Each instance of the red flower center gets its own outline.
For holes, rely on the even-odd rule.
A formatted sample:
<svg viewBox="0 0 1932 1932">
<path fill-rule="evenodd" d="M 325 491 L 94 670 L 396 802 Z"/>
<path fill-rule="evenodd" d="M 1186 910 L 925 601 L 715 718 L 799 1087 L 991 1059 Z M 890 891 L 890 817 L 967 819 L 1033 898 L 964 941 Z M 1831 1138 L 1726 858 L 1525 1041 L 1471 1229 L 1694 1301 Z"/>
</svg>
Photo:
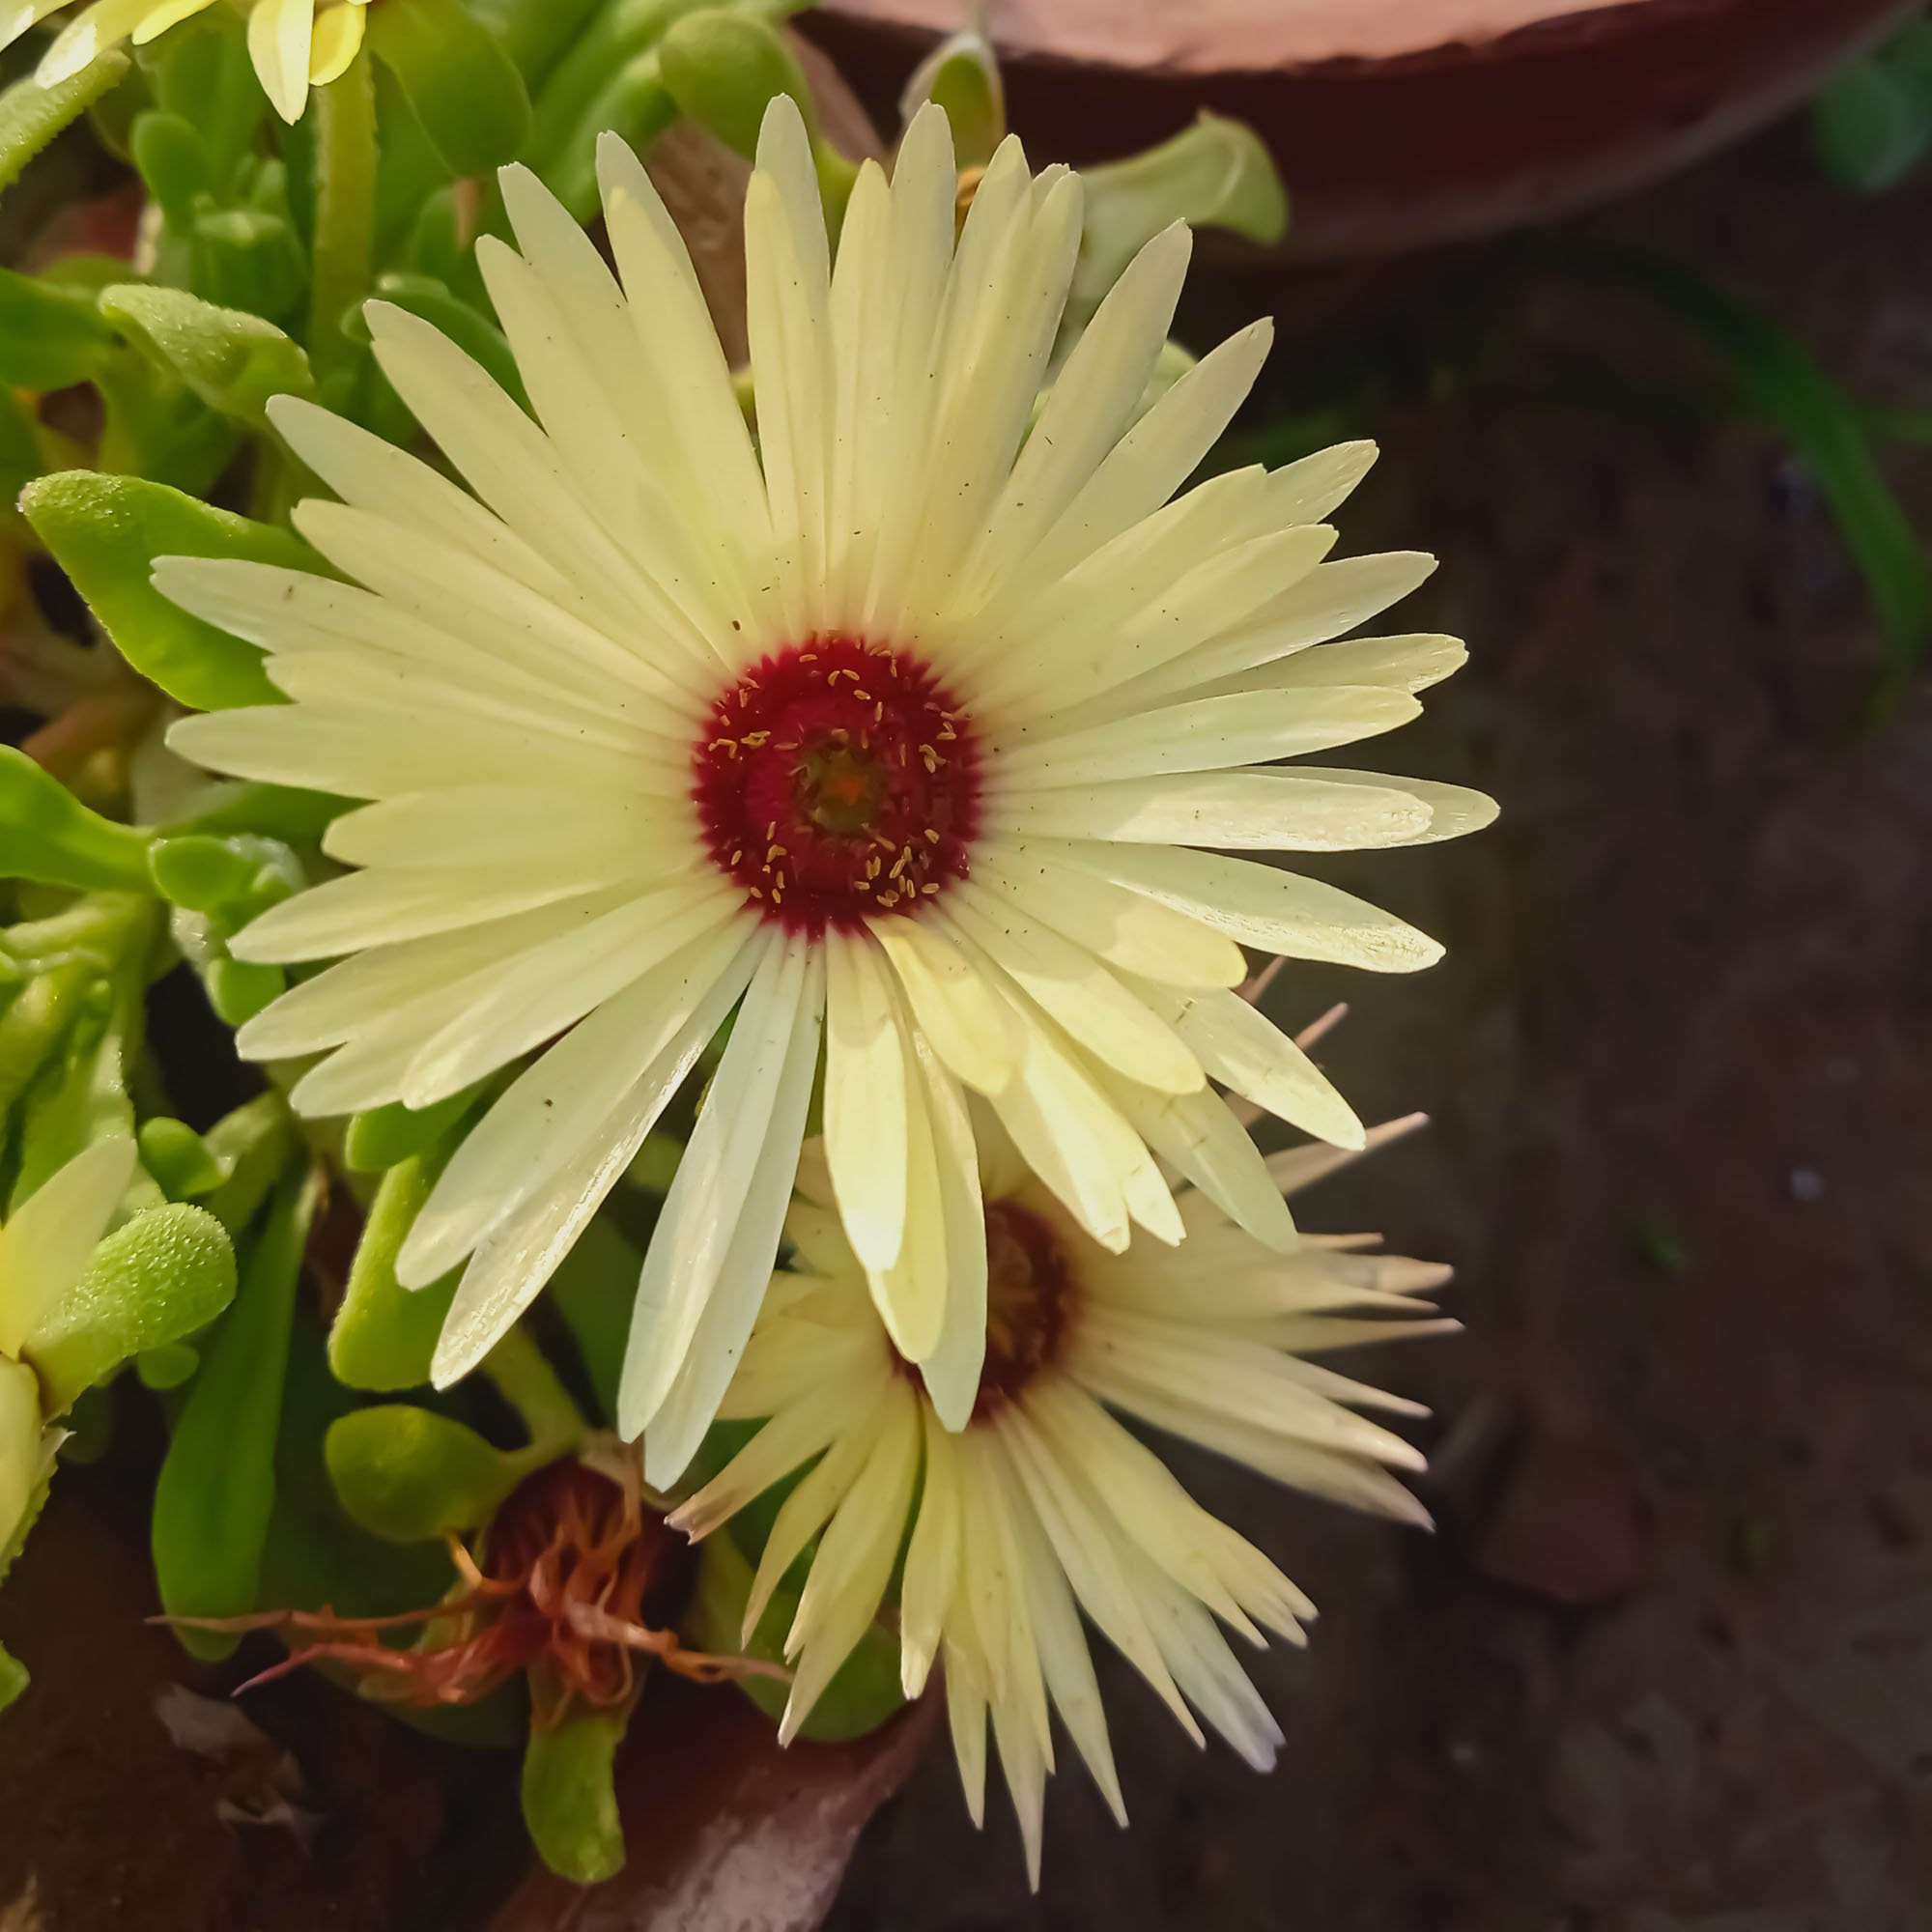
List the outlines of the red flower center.
<svg viewBox="0 0 1932 1932">
<path fill-rule="evenodd" d="M 916 657 L 839 634 L 820 636 L 763 659 L 718 697 L 695 755 L 694 795 L 714 863 L 786 927 L 819 937 L 828 926 L 851 930 L 879 911 L 908 912 L 967 873 L 980 808 L 979 752 L 970 723 L 933 672 Z"/>
<path fill-rule="evenodd" d="M 1075 1281 L 1056 1231 L 1043 1215 L 1010 1201 L 993 1201 L 984 1206 L 988 1258 L 986 1350 L 974 1413 L 979 1420 L 1014 1398 L 1058 1356 L 1073 1311 Z"/>
</svg>

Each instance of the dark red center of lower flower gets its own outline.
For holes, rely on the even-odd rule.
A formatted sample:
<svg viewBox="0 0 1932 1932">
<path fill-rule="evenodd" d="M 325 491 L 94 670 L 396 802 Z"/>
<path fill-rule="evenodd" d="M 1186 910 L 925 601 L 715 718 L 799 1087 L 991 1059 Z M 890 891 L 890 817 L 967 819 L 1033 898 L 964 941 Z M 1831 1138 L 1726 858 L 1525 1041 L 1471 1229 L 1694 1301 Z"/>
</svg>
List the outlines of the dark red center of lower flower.
<svg viewBox="0 0 1932 1932">
<path fill-rule="evenodd" d="M 1072 1312 L 1074 1279 L 1057 1233 L 1045 1217 L 1011 1201 L 994 1201 L 985 1205 L 988 1269 L 986 1350 L 974 1414 L 979 1420 L 1017 1395 L 1058 1356 Z"/>
<path fill-rule="evenodd" d="M 880 911 L 909 912 L 967 873 L 980 805 L 979 753 L 970 723 L 929 668 L 913 655 L 834 633 L 764 657 L 714 702 L 695 757 L 694 793 L 709 852 L 720 868 L 784 926 L 818 936 L 829 925 L 849 930 Z"/>
</svg>

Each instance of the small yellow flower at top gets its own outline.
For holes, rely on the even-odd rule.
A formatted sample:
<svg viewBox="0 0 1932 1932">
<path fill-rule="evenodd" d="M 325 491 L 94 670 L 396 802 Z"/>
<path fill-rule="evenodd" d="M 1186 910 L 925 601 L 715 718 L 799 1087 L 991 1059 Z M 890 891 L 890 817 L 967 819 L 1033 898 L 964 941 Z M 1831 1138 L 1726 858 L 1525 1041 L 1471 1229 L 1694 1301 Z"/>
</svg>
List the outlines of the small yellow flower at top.
<svg viewBox="0 0 1932 1932">
<path fill-rule="evenodd" d="M 272 105 L 284 121 L 294 125 L 304 111 L 310 87 L 325 85 L 346 71 L 361 45 L 367 0 L 248 0 L 248 44 L 252 64 Z M 127 40 L 143 46 L 173 26 L 204 11 L 213 0 L 93 0 L 56 37 L 36 71 L 41 85 L 51 87 L 78 72 L 107 49 Z M 58 11 L 68 0 L 0 0 L 0 48 L 6 47 L 40 21 Z"/>
</svg>

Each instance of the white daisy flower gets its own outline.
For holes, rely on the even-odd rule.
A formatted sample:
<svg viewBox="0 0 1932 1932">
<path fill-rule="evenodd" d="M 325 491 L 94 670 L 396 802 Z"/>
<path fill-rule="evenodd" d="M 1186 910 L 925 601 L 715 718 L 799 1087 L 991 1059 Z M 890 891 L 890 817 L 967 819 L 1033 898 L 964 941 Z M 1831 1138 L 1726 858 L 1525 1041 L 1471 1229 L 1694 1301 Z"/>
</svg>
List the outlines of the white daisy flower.
<svg viewBox="0 0 1932 1932">
<path fill-rule="evenodd" d="M 41 1381 L 32 1364 L 35 1340 L 81 1275 L 132 1178 L 136 1162 L 135 1142 L 124 1135 L 93 1142 L 38 1187 L 0 1230 L 0 1554 L 4 1552 L 24 1520 L 37 1490 L 51 1464 L 61 1435 L 44 1415 Z"/>
<path fill-rule="evenodd" d="M 354 954 L 295 988 L 241 1032 L 252 1057 L 328 1054 L 294 1091 L 308 1113 L 437 1103 L 547 1042 L 450 1160 L 401 1255 L 400 1278 L 419 1287 L 469 1261 L 434 1362 L 439 1384 L 472 1368 L 540 1290 L 729 1013 L 737 1016 L 645 1261 L 622 1381 L 620 1426 L 645 1438 L 650 1482 L 672 1482 L 712 1419 L 768 1284 L 823 1049 L 823 1124 L 834 1200 L 895 1346 L 922 1369 L 946 1425 L 965 1424 L 980 1381 L 986 1272 L 967 1092 L 982 1095 L 1044 1184 L 1102 1247 L 1182 1235 L 1163 1158 L 1263 1241 L 1290 1248 L 1293 1224 L 1210 1078 L 1321 1138 L 1358 1145 L 1355 1117 L 1293 1044 L 1240 1001 L 1241 948 L 1406 971 L 1439 956 L 1435 941 L 1333 888 L 1190 845 L 1313 850 L 1425 842 L 1487 823 L 1491 802 L 1449 785 L 1256 763 L 1393 727 L 1463 655 L 1454 639 L 1404 636 L 1310 650 L 1411 588 L 1432 566 L 1414 554 L 1323 562 L 1335 533 L 1320 522 L 1366 470 L 1368 444 L 1216 477 L 1173 499 L 1244 397 L 1269 341 L 1263 324 L 1223 344 L 1142 414 L 1189 252 L 1180 227 L 1151 242 L 1103 304 L 1035 415 L 1080 236 L 1080 183 L 1003 145 L 955 237 L 953 161 L 943 113 L 922 112 L 888 176 L 862 170 L 834 268 L 805 128 L 783 98 L 769 113 L 745 209 L 755 446 L 681 240 L 634 154 L 607 136 L 598 160 L 617 271 L 526 170 L 501 176 L 518 249 L 486 239 L 479 257 L 534 414 L 425 322 L 379 302 L 367 310 L 382 369 L 475 495 L 336 416 L 288 398 L 272 410 L 293 449 L 343 500 L 300 504 L 295 524 L 346 582 L 239 561 L 162 559 L 155 582 L 181 606 L 261 646 L 288 704 L 187 719 L 170 742 L 211 769 L 374 801 L 335 820 L 324 849 L 353 870 L 270 910 L 234 942 L 238 957 L 290 964 Z"/>
<path fill-rule="evenodd" d="M 275 111 L 290 125 L 301 119 L 310 87 L 326 85 L 346 71 L 362 43 L 368 0 L 246 0 L 248 48 L 252 65 Z M 216 0 L 93 0 L 59 32 L 40 63 L 35 76 L 43 87 L 52 87 L 79 72 L 102 53 L 128 40 L 140 46 L 214 4 Z M 68 0 L 13 0 L 0 6 L 0 49 L 68 4 Z"/>
<path fill-rule="evenodd" d="M 1126 1818 L 1078 1605 L 1151 1684 L 1198 1744 L 1204 1719 L 1258 1770 L 1269 1768 L 1283 1736 L 1215 1624 L 1216 1617 L 1258 1646 L 1266 1631 L 1298 1645 L 1314 1606 L 1263 1552 L 1193 1501 L 1158 1458 L 1108 1411 L 1114 1407 L 1316 1494 L 1426 1525 L 1427 1514 L 1386 1468 L 1420 1469 L 1421 1454 L 1358 1409 L 1420 1415 L 1420 1407 L 1303 1358 L 1355 1345 L 1455 1329 L 1415 1298 L 1449 1279 L 1447 1267 L 1377 1254 L 1375 1236 L 1307 1237 L 1293 1257 L 1264 1248 L 1199 1192 L 1179 1194 L 1190 1239 L 1176 1250 L 1143 1242 L 1117 1256 L 1094 1241 L 992 1129 L 980 1137 L 989 1277 L 985 1359 L 968 1428 L 951 1435 L 882 1328 L 835 1210 L 824 1166 L 810 1148 L 786 1232 L 798 1250 L 794 1272 L 779 1275 L 724 1406 L 725 1417 L 769 1419 L 731 1463 L 669 1519 L 695 1538 L 711 1532 L 771 1485 L 811 1463 L 777 1514 L 746 1606 L 747 1643 L 781 1577 L 818 1540 L 784 1650 L 797 1668 L 780 1737 L 787 1743 L 876 1614 L 903 1548 L 898 1617 L 903 1689 L 913 1698 L 942 1659 L 952 1737 L 973 1819 L 982 1823 L 988 1716 L 1037 1884 L 1044 1777 L 1054 1765 L 1050 1703 L 1120 1822 Z M 1354 1156 L 1316 1147 L 1275 1156 L 1269 1171 L 1290 1192 Z M 1378 1130 L 1378 1142 L 1415 1125 L 1419 1117 Z"/>
</svg>

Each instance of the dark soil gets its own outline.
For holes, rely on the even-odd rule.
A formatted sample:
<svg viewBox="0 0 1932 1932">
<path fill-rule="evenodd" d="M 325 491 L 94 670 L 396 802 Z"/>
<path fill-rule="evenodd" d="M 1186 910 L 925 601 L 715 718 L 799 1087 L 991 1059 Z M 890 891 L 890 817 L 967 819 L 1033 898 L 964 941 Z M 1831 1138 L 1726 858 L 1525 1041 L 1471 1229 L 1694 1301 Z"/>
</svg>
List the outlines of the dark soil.
<svg viewBox="0 0 1932 1932">
<path fill-rule="evenodd" d="M 1437 1126 L 1307 1200 L 1311 1226 L 1380 1226 L 1400 1249 L 1455 1261 L 1464 1336 L 1376 1366 L 1438 1407 L 1435 1540 L 1307 1505 L 1196 1455 L 1178 1459 L 1187 1480 L 1277 1555 L 1325 1608 L 1311 1651 L 1255 1664 L 1291 1741 L 1272 1778 L 1184 1745 L 1148 1692 L 1102 1660 L 1133 1832 L 1118 1836 L 1076 1768 L 1055 1781 L 1042 1893 L 1030 1902 L 1009 1818 L 972 1833 L 943 1744 L 863 1842 L 831 1922 L 844 1932 L 1015 1926 L 1409 1932 L 1923 1932 L 1932 1886 L 1932 1119 L 1922 1095 L 1932 1053 L 1932 701 L 1865 738 L 1850 732 L 1879 647 L 1860 582 L 1808 483 L 1774 439 L 1746 426 L 1615 408 L 1610 382 L 1712 384 L 1717 373 L 1633 298 L 1580 282 L 1537 247 L 1420 273 L 1395 306 L 1399 380 L 1360 413 L 1387 453 L 1344 522 L 1349 546 L 1428 545 L 1446 566 L 1401 620 L 1468 636 L 1475 661 L 1385 753 L 1390 766 L 1478 781 L 1504 800 L 1503 825 L 1475 842 L 1350 864 L 1339 873 L 1446 938 L 1451 960 L 1419 981 L 1286 974 L 1275 1009 L 1300 1019 L 1346 995 L 1355 1011 L 1324 1052 L 1366 1113 L 1430 1109 Z M 420 1741 L 315 1685 L 250 1707 L 296 1747 L 327 1823 L 312 1858 L 282 1829 L 221 1824 L 208 1768 L 174 1748 L 149 1714 L 156 1682 L 185 1672 L 169 1639 L 126 1619 L 148 1596 L 138 1512 L 102 1477 L 71 1470 L 0 1604 L 0 1634 L 37 1673 L 0 1750 L 0 1925 L 26 1928 L 437 1928 L 471 1925 L 514 1844 L 500 1768 Z M 1824 187 L 1786 130 L 1588 225 L 1719 272 L 1797 328 L 1864 395 L 1906 402 L 1932 394 L 1932 177 L 1870 203 Z M 1918 527 L 1932 530 L 1932 455 L 1890 462 Z M 1344 314 L 1351 289 L 1290 288 L 1291 310 Z"/>
</svg>

